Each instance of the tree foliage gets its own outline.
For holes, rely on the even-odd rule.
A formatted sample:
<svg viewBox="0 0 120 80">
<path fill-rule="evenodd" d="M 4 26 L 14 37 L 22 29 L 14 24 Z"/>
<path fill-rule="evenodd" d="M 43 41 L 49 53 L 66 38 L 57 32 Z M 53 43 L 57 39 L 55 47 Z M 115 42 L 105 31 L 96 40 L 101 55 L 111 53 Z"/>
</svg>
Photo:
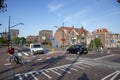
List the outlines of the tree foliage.
<svg viewBox="0 0 120 80">
<path fill-rule="evenodd" d="M 118 3 L 120 3 L 120 0 L 117 0 Z"/>
<path fill-rule="evenodd" d="M 26 43 L 26 39 L 23 37 L 16 37 L 12 39 L 12 42 L 16 44 L 17 45 L 22 45 Z"/>
<path fill-rule="evenodd" d="M 7 4 L 4 2 L 7 0 L 0 0 L 0 13 L 3 12 L 7 11 L 7 10 L 6 7 L 7 9 Z"/>
<path fill-rule="evenodd" d="M 94 39 L 95 45 L 96 47 L 100 47 L 102 44 L 100 38 L 96 38 Z"/>
<path fill-rule="evenodd" d="M 0 38 L 0 44 L 4 42 L 4 40 L 2 36 Z"/>
<path fill-rule="evenodd" d="M 92 39 L 89 45 L 89 48 L 97 48 L 103 45 L 102 44 L 102 43 L 100 38 L 95 38 L 93 41 Z"/>
</svg>

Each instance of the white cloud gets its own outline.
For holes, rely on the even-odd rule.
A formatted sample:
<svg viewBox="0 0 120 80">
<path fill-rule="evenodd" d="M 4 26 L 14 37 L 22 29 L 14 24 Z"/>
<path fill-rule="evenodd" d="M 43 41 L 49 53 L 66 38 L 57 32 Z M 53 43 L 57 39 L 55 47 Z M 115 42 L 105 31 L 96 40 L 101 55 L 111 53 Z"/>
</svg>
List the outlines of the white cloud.
<svg viewBox="0 0 120 80">
<path fill-rule="evenodd" d="M 48 4 L 48 7 L 51 12 L 57 11 L 58 10 L 62 8 L 63 6 L 63 4 L 57 3 L 58 4 L 53 3 L 49 3 L 51 4 Z"/>
</svg>

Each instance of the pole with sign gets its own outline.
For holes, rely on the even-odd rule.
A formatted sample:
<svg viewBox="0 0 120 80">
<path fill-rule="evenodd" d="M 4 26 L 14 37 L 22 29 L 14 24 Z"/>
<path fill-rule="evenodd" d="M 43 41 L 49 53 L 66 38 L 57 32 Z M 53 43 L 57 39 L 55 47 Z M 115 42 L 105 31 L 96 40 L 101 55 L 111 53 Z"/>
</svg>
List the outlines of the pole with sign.
<svg viewBox="0 0 120 80">
<path fill-rule="evenodd" d="M 54 37 L 51 37 L 50 40 L 52 44 L 52 53 L 54 53 Z"/>
</svg>

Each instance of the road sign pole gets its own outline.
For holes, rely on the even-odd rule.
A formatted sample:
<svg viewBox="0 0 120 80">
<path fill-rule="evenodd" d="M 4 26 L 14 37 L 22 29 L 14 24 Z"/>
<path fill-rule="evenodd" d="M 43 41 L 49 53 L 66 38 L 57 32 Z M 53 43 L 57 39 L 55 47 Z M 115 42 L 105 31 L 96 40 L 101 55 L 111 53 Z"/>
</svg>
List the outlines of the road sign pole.
<svg viewBox="0 0 120 80">
<path fill-rule="evenodd" d="M 52 50 L 51 50 L 54 55 L 54 37 L 51 37 L 50 40 L 52 44 Z"/>
</svg>

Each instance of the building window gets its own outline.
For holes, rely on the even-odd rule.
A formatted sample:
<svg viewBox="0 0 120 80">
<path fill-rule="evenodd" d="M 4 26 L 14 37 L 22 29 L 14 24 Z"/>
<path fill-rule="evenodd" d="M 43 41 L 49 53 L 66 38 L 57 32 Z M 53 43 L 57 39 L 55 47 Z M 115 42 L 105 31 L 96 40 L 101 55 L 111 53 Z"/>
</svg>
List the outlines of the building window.
<svg viewBox="0 0 120 80">
<path fill-rule="evenodd" d="M 83 37 L 86 35 L 83 33 L 82 36 Z"/>
</svg>

